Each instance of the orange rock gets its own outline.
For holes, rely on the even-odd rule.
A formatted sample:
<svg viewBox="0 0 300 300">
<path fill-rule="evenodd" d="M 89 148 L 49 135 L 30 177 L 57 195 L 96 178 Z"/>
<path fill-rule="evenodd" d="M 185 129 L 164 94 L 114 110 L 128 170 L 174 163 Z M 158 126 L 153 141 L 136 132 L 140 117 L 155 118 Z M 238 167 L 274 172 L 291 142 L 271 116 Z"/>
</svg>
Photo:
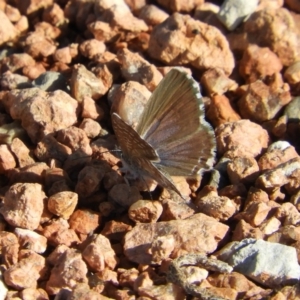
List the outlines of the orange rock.
<svg viewBox="0 0 300 300">
<path fill-rule="evenodd" d="M 300 35 L 297 25 L 297 20 L 293 18 L 293 15 L 285 8 L 269 8 L 254 12 L 245 23 L 244 31 L 247 35 L 247 39 L 250 41 L 255 39 L 255 43 L 260 46 L 268 47 L 277 54 L 281 62 L 285 67 L 300 59 L 300 49 L 299 51 Z M 258 31 L 260 35 L 257 35 Z"/>
<path fill-rule="evenodd" d="M 17 236 L 13 233 L 5 231 L 1 231 L 0 234 L 0 246 L 3 259 L 3 264 L 8 268 L 11 266 L 15 265 L 18 261 L 18 257 L 20 245 Z"/>
<path fill-rule="evenodd" d="M 211 102 L 208 110 L 207 111 L 207 116 L 208 118 L 212 123 L 214 127 L 218 127 L 220 125 L 224 123 L 231 122 L 239 121 L 241 118 L 232 107 L 229 100 L 226 96 L 222 95 L 215 95 L 211 97 Z"/>
<path fill-rule="evenodd" d="M 82 210 L 81 209 L 77 209 L 71 216 L 69 220 L 70 228 L 74 229 L 75 231 L 79 233 L 88 234 L 92 232 L 100 225 L 101 217 L 98 213 L 91 210 L 86 209 Z"/>
<path fill-rule="evenodd" d="M 148 51 L 151 57 L 159 60 L 167 64 L 180 65 L 190 65 L 199 70 L 206 70 L 212 68 L 220 68 L 228 75 L 232 72 L 234 65 L 233 55 L 229 47 L 227 40 L 223 34 L 216 28 L 196 20 L 188 15 L 182 15 L 178 13 L 175 13 L 164 22 L 156 26 L 153 30 L 151 34 Z M 216 39 L 219 43 L 215 43 Z"/>
<path fill-rule="evenodd" d="M 174 220 L 185 219 L 193 215 L 194 213 L 194 209 L 193 209 L 187 204 L 183 202 L 178 202 L 167 198 L 168 199 L 163 200 L 163 210 L 162 214 L 160 218 L 160 221 L 167 221 Z"/>
<path fill-rule="evenodd" d="M 137 123 L 142 112 L 147 102 L 151 95 L 151 94 L 147 88 L 137 82 L 130 81 L 121 85 L 118 87 L 112 89 L 109 94 L 109 99 L 112 104 L 111 109 L 111 113 L 115 112 L 120 115 L 122 119 L 128 124 L 134 128 L 136 127 Z"/>
<path fill-rule="evenodd" d="M 17 119 L 22 120 L 23 126 L 34 143 L 41 140 L 45 135 L 63 128 L 66 128 L 74 124 L 77 120 L 77 112 L 78 102 L 71 97 L 66 93 L 60 90 L 48 93 L 37 88 L 33 88 L 29 89 L 15 90 L 9 92 L 4 102 L 13 119 Z M 61 107 L 65 107 L 62 111 Z"/>
<path fill-rule="evenodd" d="M 1 208 L 1 212 L 6 221 L 10 224 L 14 226 L 34 230 L 39 226 L 40 221 L 43 210 L 43 201 L 46 196 L 42 189 L 41 185 L 37 183 L 17 183 L 12 185 L 5 195 L 3 205 Z"/>
<path fill-rule="evenodd" d="M 248 118 L 252 120 L 260 123 L 264 121 L 270 120 L 275 117 L 282 107 L 288 104 L 292 99 L 290 92 L 285 90 L 284 88 L 280 88 L 275 90 L 259 80 L 254 82 L 243 88 L 245 92 L 238 102 L 239 111 L 243 118 Z"/>
<path fill-rule="evenodd" d="M 92 154 L 92 150 L 90 146 L 89 140 L 86 134 L 83 130 L 79 128 L 74 126 L 73 126 L 68 127 L 68 128 L 57 131 L 56 138 L 58 142 L 72 149 L 72 151 L 76 151 L 78 150 L 88 156 Z"/>
<path fill-rule="evenodd" d="M 43 229 L 43 235 L 47 238 L 48 242 L 49 243 L 56 246 L 61 244 L 65 245 L 69 247 L 75 244 L 75 245 L 79 243 L 79 239 L 75 231 L 74 230 L 69 228 L 69 225 L 66 220 L 65 220 L 61 218 L 56 220 L 52 220 L 49 222 L 47 224 Z"/>
<path fill-rule="evenodd" d="M 201 78 L 201 83 L 205 89 L 210 95 L 214 96 L 215 94 L 225 97 L 223 94 L 228 91 L 234 91 L 237 89 L 238 85 L 235 81 L 226 76 L 223 70 L 219 68 L 215 68 L 205 71 Z"/>
<path fill-rule="evenodd" d="M 79 126 L 80 129 L 84 130 L 84 131 L 88 137 L 88 138 L 92 139 L 100 135 L 102 129 L 100 124 L 94 120 L 89 118 L 84 118 Z"/>
<path fill-rule="evenodd" d="M 21 291 L 20 292 L 20 297 L 24 299 L 35 299 L 48 300 L 49 298 L 47 293 L 44 289 L 40 288 L 26 288 Z"/>
<path fill-rule="evenodd" d="M 25 288 L 36 288 L 38 283 L 37 281 L 41 278 L 46 269 L 45 262 L 45 258 L 37 254 L 33 251 L 29 250 L 21 250 L 19 254 L 19 262 L 12 266 L 7 270 L 5 271 L 4 275 L 4 279 L 7 284 L 17 290 L 21 290 Z"/>
<path fill-rule="evenodd" d="M 142 224 L 138 224 L 129 232 L 125 235 L 124 250 L 126 256 L 132 261 L 142 264 L 148 264 L 152 261 L 151 248 L 150 246 L 155 238 L 162 237 L 168 235 L 172 235 L 175 241 L 172 256 L 177 257 L 188 252 L 202 252 L 209 253 L 215 250 L 220 240 L 224 238 L 228 230 L 228 226 L 218 222 L 213 218 L 201 213 L 198 213 L 187 219 L 183 220 L 177 220 L 165 222 Z"/>
<path fill-rule="evenodd" d="M 56 3 L 53 3 L 53 4 L 45 8 L 43 12 L 43 21 L 51 24 L 51 25 L 59 27 L 59 26 L 63 24 L 66 20 L 64 16 L 64 12 L 60 6 Z"/>
<path fill-rule="evenodd" d="M 111 247 L 109 240 L 105 236 L 98 234 L 93 236 L 91 240 L 88 241 L 88 243 L 82 252 L 82 256 L 90 268 L 96 272 L 104 270 L 106 268 L 112 270 L 117 266 L 118 260 L 114 251 Z"/>
<path fill-rule="evenodd" d="M 68 219 L 74 211 L 78 201 L 78 196 L 76 193 L 69 191 L 64 191 L 66 192 L 61 192 L 53 195 L 49 197 L 48 202 L 48 210 L 54 214 L 58 216 L 63 218 Z"/>
<path fill-rule="evenodd" d="M 237 207 L 234 201 L 224 196 L 219 196 L 216 190 L 209 186 L 205 186 L 198 194 L 195 203 L 197 207 L 199 212 L 204 213 L 209 216 L 214 218 L 219 221 L 226 221 L 236 213 Z"/>
<path fill-rule="evenodd" d="M 74 289 L 77 284 L 82 283 L 88 283 L 87 274 L 88 270 L 86 264 L 83 260 L 80 253 L 74 249 L 67 249 L 61 256 L 59 260 L 56 264 L 54 268 L 52 268 L 50 277 L 46 285 L 46 291 L 51 295 L 57 294 L 62 288 Z"/>
<path fill-rule="evenodd" d="M 144 200 L 139 200 L 137 201 L 131 205 L 128 211 L 128 215 L 130 219 L 137 223 L 142 222 L 140 223 L 144 223 L 157 222 L 163 210 L 162 204 L 158 201 Z"/>
<path fill-rule="evenodd" d="M 19 34 L 17 30 L 13 25 L 9 19 L 4 12 L 5 11 L 0 10 L 0 17 L 1 21 L 0 30 L 0 45 L 4 45 L 3 44 L 16 38 L 18 35 Z"/>
<path fill-rule="evenodd" d="M 244 183 L 247 184 L 252 183 L 256 180 L 259 175 L 259 168 L 255 158 L 251 157 L 234 157 L 227 165 L 227 172 L 229 177 L 232 184 Z"/>
<path fill-rule="evenodd" d="M 15 233 L 18 238 L 19 243 L 22 247 L 26 247 L 26 249 L 31 250 L 37 253 L 43 253 L 46 251 L 47 245 L 47 238 L 31 230 L 24 229 L 20 228 L 15 228 Z"/>
<path fill-rule="evenodd" d="M 16 8 L 8 4 L 6 4 L 5 9 L 5 11 L 4 9 L 6 15 L 9 19 L 10 21 L 14 23 L 19 21 L 21 17 L 20 11 Z"/>
<path fill-rule="evenodd" d="M 109 240 L 120 241 L 123 239 L 124 235 L 132 229 L 132 226 L 125 223 L 112 220 L 107 222 L 106 223 L 102 231 L 101 230 L 101 234 L 108 238 Z"/>
<path fill-rule="evenodd" d="M 82 102 L 85 96 L 87 96 L 95 100 L 97 100 L 103 96 L 108 90 L 110 86 L 105 86 L 103 82 L 98 78 L 93 73 L 86 69 L 84 65 L 76 65 L 73 69 L 70 85 L 71 87 L 71 94 L 78 102 Z"/>
<path fill-rule="evenodd" d="M 287 146 L 289 147 L 281 148 L 276 148 L 268 150 L 268 151 L 259 158 L 258 163 L 261 172 L 262 171 L 271 170 L 279 165 L 288 161 L 291 159 L 298 157 L 298 154 L 293 146 Z"/>
<path fill-rule="evenodd" d="M 259 228 L 256 228 L 250 225 L 250 224 L 243 220 L 240 220 L 238 224 L 236 226 L 233 232 L 232 240 L 235 241 L 240 241 L 246 238 L 262 239 L 264 235 L 263 234 Z"/>
<path fill-rule="evenodd" d="M 257 80 L 262 80 L 269 76 L 273 75 L 273 74 L 281 71 L 283 67 L 281 62 L 276 54 L 266 47 L 262 48 L 256 45 L 249 45 L 244 52 L 242 60 L 240 62 L 239 71 L 242 77 L 249 83 L 254 82 Z"/>
<path fill-rule="evenodd" d="M 215 132 L 216 132 L 217 147 L 218 151 L 221 155 L 227 152 L 232 153 L 233 157 L 238 156 L 256 156 L 260 154 L 263 149 L 267 148 L 268 144 L 269 138 L 267 131 L 257 124 L 249 121 L 250 120 L 242 120 L 234 122 L 225 123 L 216 128 Z"/>
<path fill-rule="evenodd" d="M 41 63 L 36 63 L 32 66 L 27 66 L 23 67 L 22 71 L 24 75 L 28 77 L 29 79 L 33 80 L 40 76 L 42 74 L 46 72 L 46 70 L 43 64 Z"/>
<path fill-rule="evenodd" d="M 16 162 L 12 152 L 9 147 L 8 145 L 3 144 L 1 145 L 0 146 L 0 173 L 4 174 L 6 170 L 12 169 L 16 167 Z"/>
<path fill-rule="evenodd" d="M 91 60 L 97 61 L 106 50 L 106 48 L 105 43 L 96 39 L 89 39 L 91 40 L 86 40 L 80 44 L 79 49 L 80 53 Z"/>
<path fill-rule="evenodd" d="M 169 16 L 167 13 L 156 6 L 151 4 L 149 5 L 144 5 L 141 9 L 139 13 L 139 18 L 143 20 L 149 25 L 150 25 L 154 26 L 159 24 L 166 20 Z"/>
<path fill-rule="evenodd" d="M 25 67 L 30 67 L 34 65 L 36 63 L 32 56 L 26 53 L 14 53 L 4 58 L 1 64 L 3 72 L 8 70 L 14 73 L 20 71 Z"/>
</svg>

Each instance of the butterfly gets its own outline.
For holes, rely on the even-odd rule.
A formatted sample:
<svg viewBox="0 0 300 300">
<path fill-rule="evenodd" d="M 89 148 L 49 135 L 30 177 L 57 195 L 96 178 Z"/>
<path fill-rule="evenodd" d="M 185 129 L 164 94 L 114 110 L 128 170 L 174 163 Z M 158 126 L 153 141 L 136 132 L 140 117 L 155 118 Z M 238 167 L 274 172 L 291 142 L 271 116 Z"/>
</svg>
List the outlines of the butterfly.
<svg viewBox="0 0 300 300">
<path fill-rule="evenodd" d="M 211 126 L 204 118 L 204 106 L 198 83 L 191 76 L 177 68 L 172 68 L 161 81 L 152 94 L 146 105 L 135 130 L 129 125 L 115 112 L 112 113 L 112 124 L 122 155 L 122 162 L 126 169 L 135 174 L 136 178 L 141 178 L 150 177 L 163 187 L 174 191 L 182 197 L 180 192 L 172 181 L 171 176 L 176 176 L 195 177 L 204 169 L 211 169 L 215 159 L 215 153 L 216 145 L 214 132 Z"/>
</svg>

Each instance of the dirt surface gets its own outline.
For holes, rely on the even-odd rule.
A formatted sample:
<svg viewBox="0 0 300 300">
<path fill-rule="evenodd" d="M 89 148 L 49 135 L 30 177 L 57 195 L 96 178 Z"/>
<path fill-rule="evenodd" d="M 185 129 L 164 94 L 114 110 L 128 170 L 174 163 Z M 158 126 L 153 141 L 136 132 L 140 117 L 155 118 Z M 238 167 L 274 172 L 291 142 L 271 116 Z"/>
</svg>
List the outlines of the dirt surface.
<svg viewBox="0 0 300 300">
<path fill-rule="evenodd" d="M 289 0 L 241 1 L 167 0 L 84 0 L 0 0 L 0 299 L 121 299 L 159 300 L 172 299 L 300 299 L 300 258 L 300 74 L 300 2 Z M 116 113 L 139 134 L 141 116 L 152 93 L 175 90 L 174 101 L 188 101 L 177 97 L 178 85 L 156 88 L 173 67 L 186 73 L 180 83 L 188 81 L 188 91 L 195 91 L 191 97 L 201 105 L 188 114 L 184 104 L 180 112 L 180 123 L 171 122 L 166 131 L 172 132 L 173 126 L 180 124 L 183 132 L 203 131 L 202 136 L 192 135 L 196 140 L 175 140 L 189 153 L 183 163 L 191 161 L 191 144 L 195 145 L 195 153 L 201 153 L 198 163 L 213 168 L 192 178 L 172 177 L 171 184 L 164 185 L 165 178 L 138 176 L 134 178 L 124 168 L 118 146 L 127 138 L 133 148 L 137 140 L 134 133 L 125 137 L 114 135 L 111 113 Z M 144 174 L 145 165 L 141 164 L 138 174 Z M 166 97 L 159 95 L 161 103 L 167 103 Z M 190 123 L 194 116 L 200 124 Z M 197 92 L 199 83 L 202 96 Z"/>
</svg>

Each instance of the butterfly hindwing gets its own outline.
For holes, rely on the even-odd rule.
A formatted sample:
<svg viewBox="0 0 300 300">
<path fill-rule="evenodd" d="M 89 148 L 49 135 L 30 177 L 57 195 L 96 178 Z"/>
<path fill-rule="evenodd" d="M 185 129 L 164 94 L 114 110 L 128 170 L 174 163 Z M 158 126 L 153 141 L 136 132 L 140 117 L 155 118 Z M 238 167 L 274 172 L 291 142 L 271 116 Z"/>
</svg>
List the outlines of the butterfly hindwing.
<svg viewBox="0 0 300 300">
<path fill-rule="evenodd" d="M 152 163 L 160 159 L 156 155 L 155 150 L 138 135 L 137 132 L 121 119 L 120 116 L 113 112 L 112 117 L 112 122 L 115 133 L 117 136 L 120 148 L 122 149 L 123 155 L 123 159 L 130 157 L 130 161 L 125 161 L 125 163 L 131 167 L 136 168 L 135 173 L 141 176 L 145 175 L 150 177 L 154 179 L 162 186 L 168 189 L 173 190 L 181 196 L 180 192 L 178 190 L 173 183 L 171 178 L 169 177 L 167 173 L 162 170 L 160 170 Z"/>
</svg>

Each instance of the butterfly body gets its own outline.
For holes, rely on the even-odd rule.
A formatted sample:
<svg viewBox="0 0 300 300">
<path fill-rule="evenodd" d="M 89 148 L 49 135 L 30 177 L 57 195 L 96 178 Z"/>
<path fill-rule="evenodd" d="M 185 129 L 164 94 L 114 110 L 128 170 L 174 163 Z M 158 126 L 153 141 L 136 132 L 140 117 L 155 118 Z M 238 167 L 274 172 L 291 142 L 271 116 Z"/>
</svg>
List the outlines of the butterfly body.
<svg viewBox="0 0 300 300">
<path fill-rule="evenodd" d="M 122 119 L 117 113 L 112 113 L 112 123 L 122 154 L 122 159 L 129 169 L 139 177 L 147 176 L 152 178 L 164 187 L 173 190 L 181 196 L 181 194 L 172 182 L 171 176 L 181 176 L 192 177 L 198 174 L 203 169 L 207 169 L 211 168 L 214 161 L 215 151 L 215 142 L 214 133 L 211 127 L 204 119 L 204 109 L 198 84 L 192 78 L 184 72 L 177 69 L 172 69 L 165 77 L 157 87 L 148 101 L 135 130 L 125 122 Z"/>
</svg>

